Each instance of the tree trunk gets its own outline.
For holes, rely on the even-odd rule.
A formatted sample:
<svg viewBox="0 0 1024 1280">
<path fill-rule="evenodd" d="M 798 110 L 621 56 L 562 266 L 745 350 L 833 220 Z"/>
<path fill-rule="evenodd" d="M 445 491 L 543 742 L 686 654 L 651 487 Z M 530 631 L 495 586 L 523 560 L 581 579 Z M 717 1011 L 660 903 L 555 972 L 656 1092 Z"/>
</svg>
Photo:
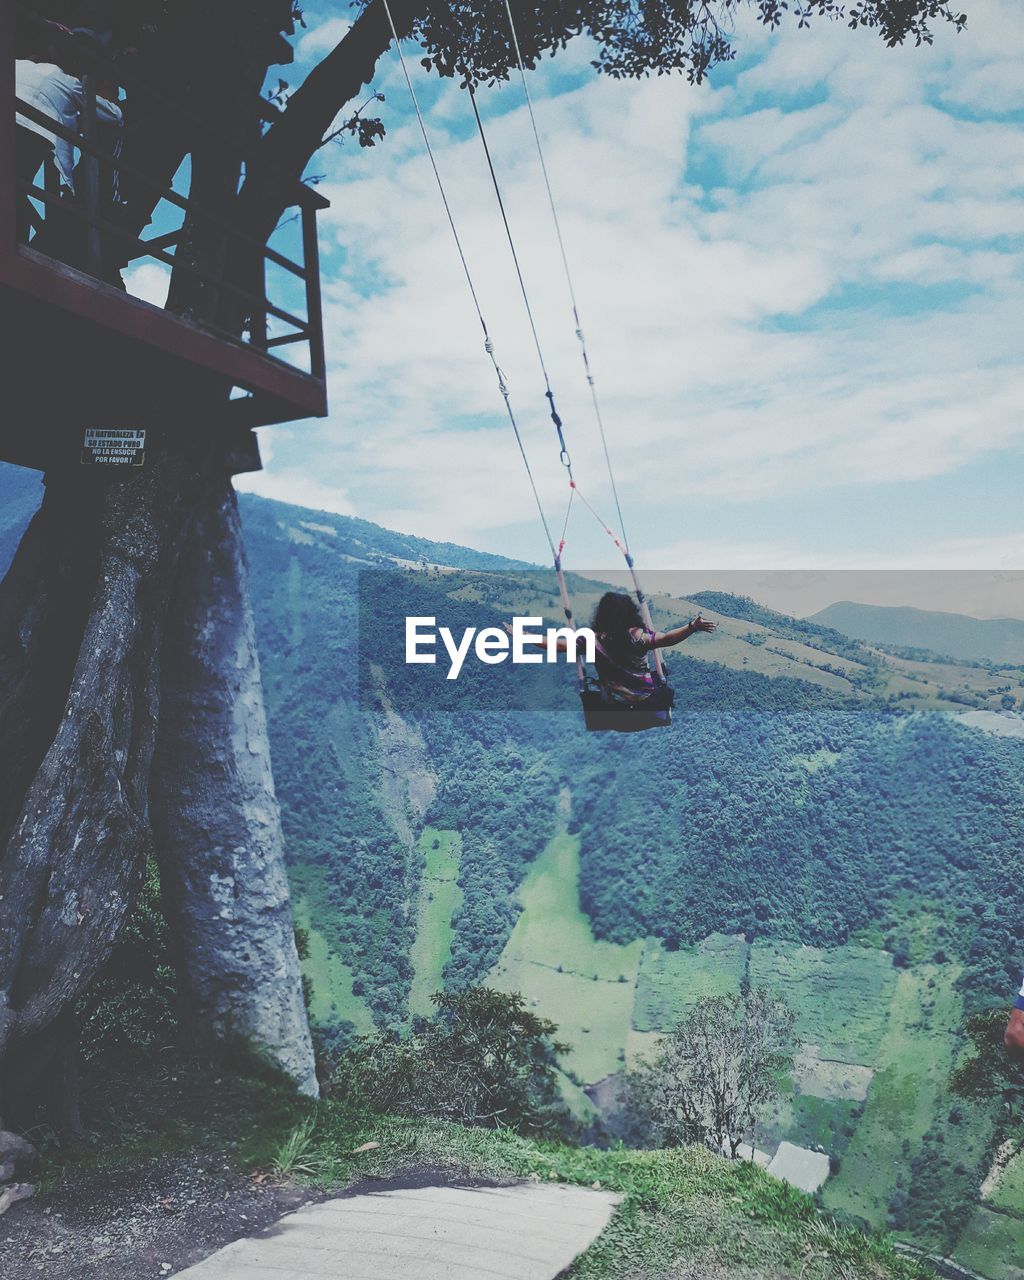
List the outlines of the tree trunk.
<svg viewBox="0 0 1024 1280">
<path fill-rule="evenodd" d="M 163 902 L 174 943 L 182 1030 L 192 1048 L 221 1051 L 239 1048 L 286 1074 L 304 1093 L 317 1094 L 312 1048 L 304 1004 L 284 860 L 283 840 L 271 769 L 261 681 L 236 499 L 227 480 L 198 517 L 179 574 L 179 585 L 165 636 L 160 734 L 152 779 L 152 820 L 160 866 Z"/>
<path fill-rule="evenodd" d="M 147 466 L 140 474 L 73 472 L 49 477 L 46 498 L 0 591 L 0 1114 L 9 1114 L 38 1092 L 44 1078 L 72 1080 L 74 1035 L 66 1013 L 105 961 L 130 909 L 151 845 L 149 802 L 161 681 L 169 709 L 155 779 L 163 886 L 177 941 L 183 1008 L 192 1037 L 214 1046 L 239 1038 L 311 1092 L 314 1088 L 308 1030 L 302 1005 L 238 526 L 226 468 L 216 446 L 179 431 L 165 447 L 152 431 Z M 390 37 L 380 3 L 359 14 L 348 37 L 294 96 L 294 106 L 268 134 L 260 148 L 277 173 L 249 175 L 232 213 L 239 227 L 260 237 L 271 234 L 282 208 L 281 171 L 298 178 L 334 115 L 370 76 Z M 288 24 L 289 0 L 270 0 L 255 13 L 239 1 L 216 7 L 216 28 L 204 18 L 204 42 L 183 49 L 205 51 L 191 78 L 220 105 L 211 118 L 237 119 Z M 161 665 L 169 591 L 196 512 L 201 518 L 175 604 L 168 663 Z M 173 284 L 175 303 L 206 313 L 207 298 L 195 299 L 179 277 Z M 238 334 L 245 320 L 242 309 L 220 302 L 218 320 Z M 214 436 L 217 398 L 197 396 L 209 441 Z M 210 247 L 202 237 L 185 245 L 184 259 L 203 257 Z M 396 0 L 396 18 L 405 28 L 412 5 Z M 179 399 L 167 424 L 190 421 Z M 133 214 L 141 227 L 148 213 L 142 198 Z M 230 265 L 244 274 L 245 257 Z"/>
<path fill-rule="evenodd" d="M 160 653 L 167 591 L 192 514 L 210 481 L 209 448 L 193 438 L 168 447 L 156 437 L 146 469 L 133 474 L 76 472 L 48 478 L 47 495 L 0 593 L 0 705 L 4 712 L 0 774 L 9 781 L 3 792 L 7 838 L 0 860 L 0 1114 L 6 1114 L 39 1088 L 46 1058 L 66 1052 L 66 1037 L 46 1032 L 81 994 L 105 960 L 132 904 L 149 849 L 148 788 L 158 710 Z"/>
</svg>

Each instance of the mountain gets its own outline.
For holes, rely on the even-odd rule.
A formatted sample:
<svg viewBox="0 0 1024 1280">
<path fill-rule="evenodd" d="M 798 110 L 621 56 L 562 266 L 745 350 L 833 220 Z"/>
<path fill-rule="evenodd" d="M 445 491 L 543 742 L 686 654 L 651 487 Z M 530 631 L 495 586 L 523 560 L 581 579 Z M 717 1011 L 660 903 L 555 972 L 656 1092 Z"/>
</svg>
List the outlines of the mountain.
<svg viewBox="0 0 1024 1280">
<path fill-rule="evenodd" d="M 821 623 L 791 618 L 723 593 L 651 602 L 660 624 L 702 608 L 720 624 L 714 637 L 696 637 L 668 659 L 681 706 L 673 728 L 624 738 L 583 732 L 569 671 L 540 711 L 525 710 L 524 669 L 475 669 L 449 695 L 441 670 L 405 666 L 401 638 L 405 615 L 434 615 L 456 630 L 530 612 L 561 618 L 548 570 L 464 567 L 426 546 L 427 568 L 388 561 L 391 534 L 363 527 L 355 558 L 343 521 L 247 498 L 243 510 L 275 761 L 318 1035 L 327 1044 L 377 1023 L 406 1026 L 441 985 L 478 981 L 523 993 L 571 1045 L 564 1092 L 579 1116 L 598 1123 L 619 1073 L 702 996 L 761 982 L 784 994 L 795 1009 L 803 1048 L 781 1107 L 762 1124 L 758 1145 L 771 1152 L 783 1141 L 830 1152 L 833 1172 L 819 1194 L 829 1212 L 893 1230 L 1002 1280 L 1013 1274 L 1011 1238 L 1024 1219 L 1017 1170 L 981 1199 L 998 1121 L 993 1108 L 962 1106 L 948 1091 L 964 1011 L 1007 999 L 1024 936 L 1013 896 L 1006 894 L 1024 839 L 1024 742 L 962 726 L 965 707 L 986 716 L 1022 699 L 1021 673 L 878 651 Z M 583 618 L 602 587 L 575 578 L 570 585 Z"/>
<path fill-rule="evenodd" d="M 880 606 L 844 601 L 835 603 L 810 616 L 807 621 L 833 629 L 858 640 L 900 648 L 925 650 L 959 659 L 1017 665 L 1024 665 L 1024 621 L 1012 618 L 996 619 L 978 619 L 971 616 L 906 607 Z"/>
<path fill-rule="evenodd" d="M 364 520 L 275 503 L 283 518 L 290 521 L 291 537 L 298 540 L 316 533 L 327 533 L 334 538 L 338 554 L 350 557 L 353 563 L 386 563 L 392 566 L 424 567 L 431 563 L 470 569 L 528 569 L 527 563 L 447 543 L 441 543 L 388 530 Z M 25 526 L 41 502 L 43 494 L 42 478 L 39 473 L 0 462 L 0 575 L 6 570 Z M 244 494 L 239 497 L 242 509 L 256 511 L 264 499 Z"/>
<path fill-rule="evenodd" d="M 21 534 L 41 502 L 43 494 L 42 478 L 39 473 L 22 468 L 0 463 L 0 576 L 5 572 L 16 550 Z"/>
<path fill-rule="evenodd" d="M 402 627 L 407 614 L 432 615 L 451 627 L 495 625 L 513 613 L 561 614 L 550 571 L 394 533 L 369 523 L 243 495 L 241 503 L 275 767 L 317 1037 L 328 1047 L 379 1023 L 405 1029 L 439 987 L 475 981 L 522 992 L 570 1045 L 563 1090 L 579 1116 L 599 1126 L 620 1073 L 684 1015 L 697 997 L 764 983 L 793 1005 L 802 1048 L 780 1106 L 761 1124 L 757 1145 L 771 1153 L 784 1141 L 829 1152 L 832 1172 L 819 1194 L 830 1213 L 895 1231 L 997 1280 L 1011 1280 L 1014 1236 L 1024 1225 L 1024 1158 L 1001 1179 L 988 1177 L 1003 1123 L 995 1106 L 961 1103 L 948 1089 L 965 1012 L 1006 1001 L 1024 945 L 1024 922 L 1013 894 L 1024 837 L 1024 740 L 971 728 L 957 719 L 969 708 L 983 725 L 1024 698 L 1021 673 L 914 652 L 885 653 L 819 619 L 795 619 L 723 592 L 651 601 L 659 624 L 703 610 L 720 624 L 716 635 L 695 637 L 668 658 L 680 708 L 672 728 L 625 737 L 584 732 L 570 669 L 548 672 L 541 702 L 531 702 L 535 668 L 479 667 L 450 684 L 441 669 L 405 665 Z M 0 467 L 1 530 L 27 518 L 6 496 L 30 503 L 22 480 Z M 583 618 L 603 587 L 574 577 L 571 586 Z"/>
</svg>

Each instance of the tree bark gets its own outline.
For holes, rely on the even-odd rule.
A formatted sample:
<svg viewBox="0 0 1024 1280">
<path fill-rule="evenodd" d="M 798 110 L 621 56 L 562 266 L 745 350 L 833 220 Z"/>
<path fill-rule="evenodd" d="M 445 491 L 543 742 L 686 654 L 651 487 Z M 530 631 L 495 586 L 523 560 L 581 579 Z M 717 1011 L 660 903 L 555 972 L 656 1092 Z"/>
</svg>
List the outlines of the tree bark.
<svg viewBox="0 0 1024 1280">
<path fill-rule="evenodd" d="M 98 546 L 94 528 L 85 532 L 95 520 L 100 496 L 93 485 L 72 490 L 55 482 L 45 490 L 43 503 L 23 537 L 7 575 L 0 586 L 0 849 L 5 843 L 21 811 L 26 790 L 53 739 L 65 705 L 86 618 L 94 590 L 98 563 Z"/>
<path fill-rule="evenodd" d="M 165 636 L 161 724 L 151 789 L 153 826 L 161 875 L 163 904 L 174 943 L 182 1030 L 191 1047 L 201 1050 L 241 1049 L 287 1075 L 304 1093 L 317 1094 L 313 1055 L 304 1003 L 284 861 L 283 839 L 271 768 L 264 705 L 237 502 L 227 481 L 195 522 Z"/>
<path fill-rule="evenodd" d="M 74 472 L 48 477 L 47 495 L 0 590 L 0 1114 L 15 1114 L 46 1080 L 72 1080 L 74 1034 L 67 1012 L 103 964 L 127 916 L 151 848 L 151 783 L 166 907 L 176 936 L 184 1023 L 192 1039 L 214 1048 L 239 1039 L 312 1093 L 315 1083 L 292 928 L 237 515 L 222 452 L 193 433 L 173 432 L 169 413 L 165 440 L 152 439 L 146 469 L 134 475 Z M 391 37 L 380 2 L 366 7 L 339 48 L 310 76 L 260 146 L 276 172 L 250 174 L 232 212 L 241 230 L 269 237 L 283 211 L 281 172 L 300 175 L 336 114 L 371 77 Z M 236 83 L 224 84 L 224 100 L 235 108 L 264 46 L 244 39 L 222 65 L 234 67 Z M 208 429 L 215 425 L 218 393 L 196 389 L 194 402 Z M 280 29 L 286 0 L 275 0 L 258 18 L 267 36 Z M 165 637 L 168 598 L 184 546 L 188 547 L 170 627 Z M 167 709 L 157 767 L 153 772 L 162 681 Z M 221 303 L 219 321 L 239 333 L 245 316 Z M 179 278 L 172 287 L 179 310 L 197 304 Z M 395 0 L 396 19 L 403 28 L 414 5 Z M 178 397 L 173 421 L 188 420 Z M 77 1123 L 72 1104 L 64 1122 Z"/>
<path fill-rule="evenodd" d="M 378 61 L 391 43 L 391 31 L 381 0 L 375 0 L 361 12 L 340 44 L 307 75 L 306 79 L 292 95 L 284 112 L 267 132 L 260 143 L 259 156 L 266 167 L 256 166 L 248 174 L 237 201 L 236 225 L 259 240 L 270 236 L 283 212 L 278 174 L 300 181 L 307 165 L 322 145 L 324 137 L 340 111 L 372 81 Z M 417 6 L 412 0 L 392 0 L 392 10 L 400 36 L 408 33 Z"/>
<path fill-rule="evenodd" d="M 43 1057 L 64 1053 L 66 1037 L 46 1034 L 49 1027 L 79 997 L 106 958 L 132 904 L 150 847 L 147 792 L 157 721 L 161 643 L 167 594 L 184 534 L 210 480 L 209 448 L 194 437 L 171 446 L 156 436 L 147 468 L 139 474 L 77 473 L 49 478 L 46 498 L 0 596 L 0 615 L 6 618 L 0 704 L 26 731 L 30 750 L 4 725 L 0 771 L 18 781 L 4 792 L 10 834 L 0 860 L 0 1115 L 14 1109 L 41 1083 Z M 26 623 L 19 628 L 13 620 L 19 611 Z"/>
</svg>

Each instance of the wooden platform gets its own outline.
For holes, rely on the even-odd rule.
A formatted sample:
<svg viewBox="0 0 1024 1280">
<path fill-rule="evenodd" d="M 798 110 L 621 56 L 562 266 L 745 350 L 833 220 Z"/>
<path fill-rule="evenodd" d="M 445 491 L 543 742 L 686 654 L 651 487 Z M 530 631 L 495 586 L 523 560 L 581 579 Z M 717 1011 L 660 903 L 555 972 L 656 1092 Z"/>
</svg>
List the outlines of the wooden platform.
<svg viewBox="0 0 1024 1280">
<path fill-rule="evenodd" d="M 172 230 L 142 240 L 124 232 L 119 261 L 155 260 L 171 271 L 179 267 L 172 249 L 189 216 L 211 219 L 229 244 L 233 235 L 296 280 L 305 305 L 297 316 L 266 295 L 266 280 L 246 290 L 185 260 L 179 269 L 198 276 L 207 287 L 234 291 L 249 314 L 250 342 L 182 319 L 103 282 L 103 236 L 114 234 L 99 193 L 101 172 L 133 171 L 126 160 L 103 149 L 95 127 L 97 74 L 119 81 L 127 73 L 92 50 L 86 56 L 102 65 L 83 73 L 84 104 L 78 125 L 63 123 L 16 97 L 14 4 L 6 0 L 0 7 L 0 310 L 3 412 L 0 416 L 0 459 L 41 469 L 78 459 L 83 428 L 150 428 L 156 415 L 166 421 L 180 405 L 206 402 L 219 406 L 216 418 L 196 428 L 247 434 L 251 427 L 326 415 L 327 400 L 316 216 L 328 204 L 321 194 L 292 177 L 273 173 L 285 205 L 297 208 L 302 260 L 294 261 L 270 246 L 247 240 L 226 214 L 214 213 L 154 179 L 153 198 Z M 80 195 L 65 205 L 83 225 L 86 247 L 79 270 L 18 242 L 16 213 L 21 195 L 16 180 L 16 113 L 50 131 L 77 149 Z M 157 89 L 136 78 L 126 103 L 130 117 L 133 92 L 151 109 L 184 123 L 188 106 L 162 97 Z M 60 200 L 46 179 L 40 188 L 37 181 L 22 184 L 46 230 L 46 219 Z M 219 134 L 216 122 L 202 122 L 204 130 L 248 167 L 252 158 L 236 140 Z M 299 367 L 277 358 L 276 351 L 300 352 Z M 233 387 L 239 389 L 225 413 L 224 398 Z M 272 336 L 267 331 L 268 315 L 277 327 Z"/>
<path fill-rule="evenodd" d="M 431 1186 L 348 1196 L 301 1209 L 254 1238 L 238 1241 L 178 1275 L 194 1280 L 394 1280 L 553 1280 L 592 1244 L 610 1220 L 621 1198 L 610 1193 L 563 1185 L 525 1184 L 508 1187 Z"/>
<path fill-rule="evenodd" d="M 165 399 L 204 376 L 253 393 L 253 401 L 236 402 L 223 424 L 243 429 L 326 414 L 326 383 L 242 343 L 213 335 L 165 311 L 24 247 L 5 258 L 0 253 L 0 316 L 5 337 L 0 363 L 5 411 L 0 419 L 0 459 L 43 470 L 63 455 L 76 460 L 83 427 L 120 427 L 147 426 L 146 416 Z"/>
</svg>

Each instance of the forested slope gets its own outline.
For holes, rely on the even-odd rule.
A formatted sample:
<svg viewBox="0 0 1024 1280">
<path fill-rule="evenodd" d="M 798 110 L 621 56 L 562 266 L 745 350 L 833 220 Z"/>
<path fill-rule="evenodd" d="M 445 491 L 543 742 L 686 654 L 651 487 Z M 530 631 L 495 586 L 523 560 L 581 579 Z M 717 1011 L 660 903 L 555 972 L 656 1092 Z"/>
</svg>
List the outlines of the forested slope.
<svg viewBox="0 0 1024 1280">
<path fill-rule="evenodd" d="M 905 699 L 903 669 L 830 630 L 709 592 L 698 598 L 705 610 L 719 606 L 720 634 L 671 661 L 682 709 L 672 730 L 626 737 L 584 734 L 575 711 L 572 674 L 558 670 L 557 713 L 513 711 L 535 669 L 467 669 L 447 710 L 434 709 L 444 670 L 404 665 L 404 615 L 434 613 L 453 627 L 492 624 L 516 608 L 555 609 L 543 572 L 524 573 L 491 557 L 483 567 L 475 553 L 419 544 L 422 559 L 475 572 L 460 574 L 381 569 L 409 559 L 406 540 L 367 525 L 245 497 L 243 504 L 279 785 L 292 857 L 300 868 L 312 868 L 332 911 L 328 926 L 378 1014 L 400 1015 L 408 981 L 409 911 L 421 857 L 411 846 L 417 823 L 461 830 L 464 903 L 457 925 L 450 975 L 463 980 L 485 974 L 515 919 L 514 895 L 528 865 L 554 830 L 559 789 L 571 794 L 571 827 L 582 837 L 581 898 L 598 936 L 618 942 L 654 935 L 671 948 L 718 932 L 791 938 L 820 946 L 842 945 L 909 896 L 942 897 L 946 948 L 963 959 L 971 1000 L 1001 997 L 1012 980 L 1021 925 L 1001 904 L 1021 844 L 1023 755 L 1019 742 L 965 729 L 949 715 L 905 714 L 910 707 L 932 708 L 972 687 L 979 702 L 998 706 L 998 689 L 1021 673 L 938 665 L 919 700 Z M 824 657 L 859 668 L 822 684 Z M 403 788 L 412 779 L 420 797 L 411 801 Z M 399 752 L 401 783 L 392 786 Z"/>
<path fill-rule="evenodd" d="M 650 934 L 672 948 L 720 931 L 835 945 L 880 919 L 907 894 L 942 899 L 949 952 L 964 961 L 963 985 L 972 1002 L 999 999 L 1016 971 L 1024 928 L 1005 888 L 1014 881 L 1021 842 L 1022 744 L 960 727 L 951 716 L 906 715 L 907 710 L 1005 705 L 1021 703 L 1021 670 L 885 657 L 819 623 L 790 618 L 710 589 L 693 599 L 720 620 L 716 638 L 694 642 L 671 662 L 683 709 L 671 731 L 623 738 L 583 734 L 568 672 L 548 678 L 560 715 L 507 711 L 524 700 L 524 674 L 505 667 L 468 671 L 452 709 L 436 712 L 415 684 L 428 670 L 403 665 L 401 622 L 407 612 L 434 611 L 453 626 L 490 624 L 519 609 L 558 613 L 548 574 L 513 561 L 387 531 L 366 522 L 242 496 L 278 784 L 292 860 L 328 911 L 320 919 L 377 1015 L 402 1018 L 409 980 L 410 908 L 420 873 L 419 830 L 425 822 L 462 830 L 464 896 L 450 972 L 461 980 L 484 974 L 516 918 L 515 893 L 528 865 L 555 829 L 560 789 L 571 792 L 571 825 L 582 837 L 581 895 L 597 936 L 621 942 Z M 0 557 L 9 556 L 40 495 L 38 476 L 4 466 L 0 470 Z M 583 612 L 600 588 L 577 583 Z M 657 600 L 666 618 L 674 602 Z"/>
<path fill-rule="evenodd" d="M 458 552 L 425 550 L 426 565 L 397 564 L 364 528 L 353 547 L 348 522 L 247 499 L 243 504 L 271 715 L 274 756 L 299 899 L 333 964 L 311 974 L 332 991 L 326 1041 L 367 1017 L 402 1024 L 428 976 L 520 988 L 574 1043 L 567 1092 L 584 1116 L 592 1113 L 578 1088 L 620 1068 L 703 991 L 729 990 L 751 977 L 786 992 L 797 1006 L 805 1047 L 784 1104 L 761 1136 L 767 1146 L 784 1138 L 830 1151 L 834 1172 L 823 1193 L 833 1210 L 951 1252 L 965 1231 L 986 1240 L 1024 1209 L 1013 1197 L 997 1211 L 979 1198 L 998 1128 L 988 1110 L 959 1108 L 947 1089 L 965 1011 L 1007 999 L 1024 944 L 1021 919 L 1008 892 L 1022 849 L 1023 742 L 968 729 L 957 718 L 965 706 L 997 712 L 1021 699 L 1021 670 L 879 652 L 824 627 L 772 613 L 753 602 L 703 594 L 698 603 L 718 618 L 720 631 L 670 659 L 682 709 L 672 729 L 624 738 L 584 734 L 569 671 L 545 672 L 542 697 L 532 669 L 472 667 L 453 689 L 439 669 L 405 666 L 404 615 L 434 615 L 454 629 L 493 624 L 515 612 L 559 613 L 548 574 L 494 563 L 482 570 Z M 1001 1280 L 1005 1247 L 981 1245 L 967 1256 Z M 687 617 L 694 603 L 657 598 L 658 618 Z M 575 582 L 579 614 L 585 616 L 600 587 Z"/>
<path fill-rule="evenodd" d="M 996 1280 L 1005 1250 L 983 1242 L 1023 1220 L 1024 1198 L 1007 1188 L 979 1199 L 998 1125 L 988 1110 L 961 1110 L 947 1092 L 965 1011 L 1006 1002 L 1024 952 L 1024 925 L 1014 892 L 1024 845 L 1024 741 L 965 727 L 958 715 L 1020 712 L 1021 669 L 881 651 L 826 627 L 709 590 L 690 602 L 654 597 L 658 621 L 688 616 L 697 603 L 720 622 L 715 637 L 695 639 L 670 660 L 681 708 L 672 729 L 624 738 L 583 732 L 570 671 L 473 667 L 452 689 L 440 669 L 404 665 L 404 615 L 431 614 L 453 627 L 493 625 L 515 612 L 560 616 L 548 571 L 400 535 L 361 522 L 243 496 L 242 507 L 279 794 L 320 1039 L 329 1044 L 374 1021 L 408 1026 L 411 993 L 422 1012 L 428 982 L 484 981 L 521 987 L 542 1013 L 556 1012 L 574 1048 L 566 1088 L 585 1111 L 581 1089 L 630 1060 L 701 994 L 765 980 L 795 1001 L 804 1045 L 789 1095 L 761 1136 L 825 1147 L 834 1170 L 823 1194 L 835 1210 L 951 1251 L 964 1231 Z M 0 468 L 0 547 L 12 545 L 39 492 L 35 479 Z M 601 586 L 574 581 L 580 616 L 585 617 Z"/>
</svg>

